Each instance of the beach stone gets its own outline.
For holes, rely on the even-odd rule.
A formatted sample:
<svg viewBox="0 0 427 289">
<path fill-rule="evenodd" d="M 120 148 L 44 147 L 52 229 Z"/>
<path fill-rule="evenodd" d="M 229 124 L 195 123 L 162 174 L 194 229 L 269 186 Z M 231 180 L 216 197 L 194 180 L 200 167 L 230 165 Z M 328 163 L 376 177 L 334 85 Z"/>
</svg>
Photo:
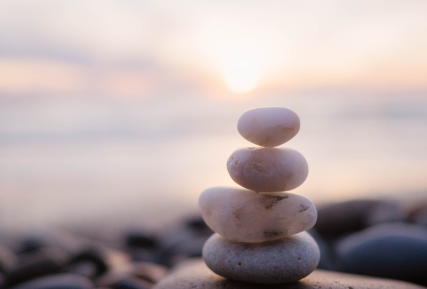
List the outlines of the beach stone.
<svg viewBox="0 0 427 289">
<path fill-rule="evenodd" d="M 162 251 L 160 264 L 170 267 L 188 258 L 201 257 L 203 247 L 205 242 L 214 232 L 208 227 L 199 213 L 196 214 L 192 213 L 181 220 L 173 223 L 167 226 L 160 231 L 160 236 Z"/>
<path fill-rule="evenodd" d="M 286 191 L 294 189 L 301 185 L 307 177 L 308 173 L 308 165 L 304 157 L 297 151 L 287 148 L 259 148 L 250 147 L 246 148 L 241 148 L 233 152 L 227 162 L 227 169 L 232 179 L 238 184 L 250 190 L 258 192 L 269 192 Z"/>
<path fill-rule="evenodd" d="M 203 249 L 203 258 L 207 266 L 213 271 L 219 275 L 234 280 L 255 283 L 266 283 L 270 284 L 294 282 L 303 278 L 310 274 L 317 266 L 319 262 L 320 256 L 319 248 L 313 238 L 306 231 L 298 234 L 275 241 L 254 244 L 248 243 L 239 243 L 230 241 L 217 234 L 208 239 Z"/>
<path fill-rule="evenodd" d="M 190 288 L 195 289 L 291 289 L 318 289 L 322 288 L 335 289 L 419 289 L 426 288 L 421 286 L 399 281 L 375 278 L 321 270 L 316 270 L 306 277 L 297 282 L 282 284 L 258 284 L 242 282 L 227 279 L 216 274 L 207 267 L 202 260 L 192 260 L 180 265 L 169 275 L 160 281 L 153 289 L 186 289 Z"/>
<path fill-rule="evenodd" d="M 255 144 L 265 147 L 274 147 L 285 143 L 294 137 L 298 132 L 300 128 L 300 120 L 296 113 L 286 108 L 278 107 L 266 107 L 262 108 L 258 108 L 247 111 L 239 119 L 237 127 L 240 134 L 247 140 Z"/>
<path fill-rule="evenodd" d="M 159 247 L 159 241 L 156 236 L 142 230 L 132 230 L 127 233 L 125 237 L 126 246 L 130 248 L 139 248 L 151 250 L 156 249 Z"/>
<path fill-rule="evenodd" d="M 338 263 L 335 259 L 336 257 L 332 248 L 316 231 L 315 228 L 313 228 L 307 231 L 312 237 L 313 237 L 317 244 L 319 248 L 320 252 L 320 260 L 317 268 L 320 269 L 330 270 L 335 271 L 339 271 Z"/>
<path fill-rule="evenodd" d="M 403 280 L 421 284 L 427 284 L 427 276 L 426 272 L 427 264 L 427 229 L 415 225 L 401 224 L 385 224 L 369 228 L 363 231 L 351 235 L 343 239 L 337 244 L 336 251 L 344 271 L 352 273 L 368 275 Z"/>
<path fill-rule="evenodd" d="M 406 217 L 404 211 L 398 203 L 390 201 L 372 200 L 364 200 L 362 199 L 324 205 L 318 207 L 318 217 L 315 227 L 320 236 L 326 239 L 333 239 L 344 235 L 362 230 L 370 226 L 377 225 L 383 223 L 399 222 L 405 220 Z"/>
<path fill-rule="evenodd" d="M 61 250 L 57 248 L 46 247 L 38 251 L 30 252 L 32 253 L 21 255 L 18 261 L 18 265 L 6 275 L 6 282 L 9 287 L 18 284 L 23 283 L 29 280 L 48 275 L 56 274 L 61 272 L 66 262 L 67 255 Z"/>
<path fill-rule="evenodd" d="M 93 288 L 93 284 L 87 279 L 83 277 L 77 275 L 69 274 L 59 274 L 57 275 L 44 277 L 35 279 L 19 285 L 12 288 L 15 289 L 86 289 Z"/>
<path fill-rule="evenodd" d="M 315 206 L 307 199 L 302 196 L 290 193 L 273 192 L 267 193 L 258 193 L 246 189 L 233 187 L 214 187 L 206 190 L 200 195 L 199 202 L 199 207 L 204 220 L 211 229 L 227 239 L 238 242 L 256 243 L 274 240 L 293 235 L 309 229 L 313 227 L 316 221 L 317 213 Z"/>
</svg>

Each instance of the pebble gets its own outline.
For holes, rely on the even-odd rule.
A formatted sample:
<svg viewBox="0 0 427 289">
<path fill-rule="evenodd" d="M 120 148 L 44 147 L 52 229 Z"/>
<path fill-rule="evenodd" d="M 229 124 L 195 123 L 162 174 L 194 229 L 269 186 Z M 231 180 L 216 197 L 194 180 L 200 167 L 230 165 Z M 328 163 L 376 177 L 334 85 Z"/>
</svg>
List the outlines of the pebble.
<svg viewBox="0 0 427 289">
<path fill-rule="evenodd" d="M 276 192 L 268 193 L 259 193 L 241 188 L 231 187 L 214 187 L 206 190 L 200 195 L 199 202 L 199 207 L 202 214 L 203 218 L 210 228 L 224 237 L 232 241 L 254 243 L 274 240 L 290 236 L 312 228 L 316 222 L 317 214 L 316 207 L 307 199 L 297 194 Z"/>
<path fill-rule="evenodd" d="M 164 261 L 159 263 L 168 266 L 172 266 L 187 258 L 201 257 L 203 246 L 205 242 L 213 233 L 213 232 L 205 223 L 203 219 L 199 214 L 195 215 L 192 214 L 179 222 L 175 222 L 163 230 L 160 235 L 161 239 L 162 239 L 161 246 L 163 250 L 161 258 Z"/>
<path fill-rule="evenodd" d="M 301 185 L 307 177 L 308 173 L 308 164 L 304 157 L 297 151 L 287 148 L 258 148 L 251 147 L 247 148 L 242 148 L 234 151 L 227 161 L 227 169 L 232 179 L 238 184 L 250 190 L 258 192 L 265 192 L 286 191 L 294 189 Z"/>
<path fill-rule="evenodd" d="M 18 265 L 6 275 L 6 282 L 8 286 L 13 286 L 27 281 L 36 278 L 48 275 L 60 273 L 66 261 L 67 257 L 62 250 L 55 248 L 44 248 L 39 251 L 37 251 L 27 254 L 21 256 L 18 261 Z"/>
<path fill-rule="evenodd" d="M 214 273 L 204 264 L 202 260 L 194 260 L 181 265 L 171 274 L 159 282 L 153 289 L 225 289 L 297 289 L 317 289 L 321 288 L 336 289 L 423 289 L 424 287 L 399 281 L 375 278 L 334 272 L 321 270 L 316 270 L 308 276 L 297 282 L 282 284 L 256 284 L 236 281 L 224 278 Z"/>
<path fill-rule="evenodd" d="M 427 230 L 419 226 L 404 224 L 384 224 L 368 228 L 369 229 L 351 235 L 341 240 L 337 245 L 336 251 L 344 271 L 352 273 L 368 275 L 403 280 L 426 285 L 427 281 L 426 269 L 427 267 Z"/>
<path fill-rule="evenodd" d="M 325 205 L 318 208 L 318 218 L 315 227 L 319 235 L 327 239 L 333 239 L 344 235 L 362 230 L 370 226 L 383 223 L 404 221 L 405 215 L 402 209 L 397 203 L 389 201 L 371 200 L 365 200 L 353 200 L 344 202 Z"/>
<path fill-rule="evenodd" d="M 265 147 L 274 147 L 285 143 L 294 137 L 298 132 L 300 128 L 300 119 L 294 112 L 286 108 L 278 107 L 267 107 L 263 108 L 258 108 L 245 112 L 239 119 L 237 127 L 240 134 L 247 140 L 255 144 Z"/>
<path fill-rule="evenodd" d="M 70 269 L 78 267 L 83 264 L 86 267 L 90 264 L 94 271 L 91 275 L 96 278 L 102 275 L 108 271 L 109 267 L 107 263 L 106 259 L 102 251 L 95 247 L 89 247 L 91 248 L 86 248 L 77 253 L 71 257 L 66 267 Z"/>
<path fill-rule="evenodd" d="M 59 274 L 57 275 L 44 277 L 32 280 L 14 287 L 11 289 L 88 289 L 93 287 L 93 284 L 87 279 L 83 277 L 77 275 L 69 274 Z"/>
<path fill-rule="evenodd" d="M 221 276 L 234 280 L 255 283 L 266 283 L 270 284 L 294 282 L 309 275 L 317 266 L 319 262 L 320 256 L 319 248 L 313 238 L 306 231 L 298 234 L 275 241 L 254 244 L 233 242 L 226 239 L 217 234 L 208 239 L 203 249 L 203 258 L 207 266 L 214 272 Z"/>
<path fill-rule="evenodd" d="M 159 245 L 159 241 L 156 236 L 153 235 L 143 231 L 144 230 L 132 230 L 134 231 L 129 231 L 126 235 L 126 246 L 132 248 L 139 248 L 151 250 L 153 249 L 157 249 Z"/>
</svg>

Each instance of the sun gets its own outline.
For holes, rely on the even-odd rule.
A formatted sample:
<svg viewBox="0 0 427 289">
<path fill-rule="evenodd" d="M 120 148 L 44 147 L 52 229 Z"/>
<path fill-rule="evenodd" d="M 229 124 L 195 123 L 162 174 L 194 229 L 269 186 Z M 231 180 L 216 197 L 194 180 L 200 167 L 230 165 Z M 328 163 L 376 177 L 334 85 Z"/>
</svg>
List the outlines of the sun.
<svg viewBox="0 0 427 289">
<path fill-rule="evenodd" d="M 251 91 L 256 87 L 259 82 L 261 73 L 260 72 L 260 67 L 258 59 L 256 54 L 252 52 L 247 50 L 241 49 L 242 50 L 236 51 L 227 57 L 227 61 L 224 62 L 222 72 L 225 83 L 228 88 L 232 91 L 236 93 L 246 93 Z"/>
<path fill-rule="evenodd" d="M 257 85 L 259 81 L 260 75 L 259 71 L 256 66 L 248 62 L 241 62 L 239 63 L 232 63 L 224 69 L 223 75 L 225 83 L 229 89 L 236 93 L 246 93 L 252 91 Z"/>
</svg>

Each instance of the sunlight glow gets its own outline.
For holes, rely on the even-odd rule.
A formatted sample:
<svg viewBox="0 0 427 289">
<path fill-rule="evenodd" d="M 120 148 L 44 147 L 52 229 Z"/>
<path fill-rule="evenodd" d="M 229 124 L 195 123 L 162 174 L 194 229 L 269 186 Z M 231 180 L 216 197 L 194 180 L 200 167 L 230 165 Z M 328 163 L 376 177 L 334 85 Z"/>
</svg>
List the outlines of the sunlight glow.
<svg viewBox="0 0 427 289">
<path fill-rule="evenodd" d="M 197 41 L 199 49 L 202 53 L 204 61 L 208 60 L 211 64 L 212 70 L 216 72 L 223 82 L 227 89 L 236 94 L 242 94 L 247 93 L 253 90 L 265 80 L 266 73 L 271 71 L 271 67 L 277 60 L 277 55 L 275 41 L 276 37 L 265 27 L 261 25 L 253 25 L 251 21 L 245 21 L 241 19 L 225 19 L 214 18 L 210 19 L 204 19 L 203 25 L 198 26 L 199 30 Z"/>
<path fill-rule="evenodd" d="M 234 92 L 239 93 L 245 93 L 250 91 L 255 88 L 259 81 L 260 75 L 260 71 L 258 65 L 255 63 L 252 55 L 248 55 L 243 53 L 235 61 L 231 61 L 225 65 L 223 75 L 226 84 L 228 88 Z"/>
</svg>

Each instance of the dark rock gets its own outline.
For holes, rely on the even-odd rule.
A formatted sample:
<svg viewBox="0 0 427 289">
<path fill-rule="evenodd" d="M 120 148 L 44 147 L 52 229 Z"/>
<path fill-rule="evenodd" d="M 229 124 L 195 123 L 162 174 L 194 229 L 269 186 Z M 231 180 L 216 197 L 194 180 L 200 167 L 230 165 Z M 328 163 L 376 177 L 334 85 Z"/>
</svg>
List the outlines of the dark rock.
<svg viewBox="0 0 427 289">
<path fill-rule="evenodd" d="M 67 271 L 74 272 L 79 272 L 77 271 L 83 267 L 80 266 L 88 266 L 90 264 L 94 271 L 90 273 L 91 277 L 97 277 L 102 275 L 107 272 L 109 268 L 106 262 L 105 257 L 101 250 L 95 247 L 87 248 L 82 250 L 76 254 L 72 256 L 67 265 Z"/>
<path fill-rule="evenodd" d="M 427 276 L 426 272 L 427 264 L 427 232 L 424 228 L 412 225 L 402 224 L 385 224 L 369 228 L 363 231 L 349 236 L 340 241 L 337 246 L 337 252 L 344 271 L 352 273 L 396 279 L 408 281 L 421 284 L 427 284 Z"/>
<path fill-rule="evenodd" d="M 138 231 L 132 231 L 127 233 L 126 238 L 126 246 L 130 247 L 131 248 L 139 248 L 146 249 L 150 250 L 158 248 L 159 244 L 159 243 L 158 239 L 154 236 L 140 230 Z"/>
<path fill-rule="evenodd" d="M 132 277 L 126 277 L 116 281 L 115 283 L 110 286 L 111 288 L 118 289 L 149 289 L 153 287 L 153 284 L 148 282 L 144 280 L 142 280 Z"/>
<path fill-rule="evenodd" d="M 418 289 L 426 288 L 420 286 L 398 281 L 353 275 L 320 270 L 316 270 L 308 276 L 299 281 L 286 284 L 272 284 L 268 285 L 262 284 L 253 284 L 229 280 L 217 275 L 207 268 L 202 260 L 194 260 L 178 267 L 168 276 L 155 285 L 153 289 L 225 289 L 259 289 L 263 288 L 268 289 L 318 289 L 322 288 L 335 289 Z"/>
<path fill-rule="evenodd" d="M 39 278 L 19 285 L 12 288 L 13 289 L 85 289 L 92 288 L 93 284 L 87 279 L 83 277 L 77 275 L 67 274 L 59 274 L 57 275 Z"/>
<path fill-rule="evenodd" d="M 55 248 L 44 248 L 44 249 L 23 255 L 20 258 L 17 267 L 9 272 L 6 276 L 6 282 L 8 286 L 13 286 L 20 283 L 36 278 L 47 275 L 61 273 L 67 257 L 65 253 L 62 251 Z"/>
<path fill-rule="evenodd" d="M 97 246 L 90 246 L 83 248 L 77 253 L 72 256 L 69 261 L 66 267 L 68 271 L 84 275 L 91 278 L 95 278 L 99 277 L 104 274 L 108 271 L 121 266 L 129 262 L 129 257 L 122 252 L 108 248 L 99 245 Z"/>
<path fill-rule="evenodd" d="M 315 240 L 319 248 L 320 252 L 320 261 L 317 267 L 319 269 L 331 270 L 335 270 L 339 268 L 336 261 L 335 260 L 335 255 L 333 250 L 334 249 L 330 247 L 328 243 L 323 240 L 314 228 L 311 229 L 307 231 Z"/>
<path fill-rule="evenodd" d="M 166 230 L 162 237 L 162 246 L 163 250 L 161 258 L 162 262 L 161 265 L 171 266 L 187 258 L 192 258 L 201 257 L 202 248 L 205 242 L 213 233 L 213 232 L 204 222 L 201 216 L 194 216 L 186 219 L 183 223 L 168 230 Z"/>
<path fill-rule="evenodd" d="M 165 259 L 165 255 L 164 250 L 160 249 L 153 250 L 141 249 L 130 249 L 132 250 L 127 250 L 127 252 L 131 257 L 133 262 L 146 262 L 162 264 L 167 264 L 167 259 Z"/>
<path fill-rule="evenodd" d="M 28 235 L 22 239 L 17 250 L 17 254 L 25 254 L 32 253 L 41 249 L 46 246 L 47 246 L 45 238 L 41 236 L 35 235 Z"/>
<path fill-rule="evenodd" d="M 398 203 L 374 200 L 354 200 L 345 202 L 326 205 L 318 207 L 318 218 L 315 227 L 320 236 L 329 240 L 350 233 L 362 230 L 370 226 L 382 223 L 403 221 L 406 218 L 402 208 L 397 204 Z"/>
<path fill-rule="evenodd" d="M 96 263 L 89 261 L 81 261 L 73 263 L 72 263 L 67 266 L 65 270 L 69 273 L 79 275 L 92 279 L 96 278 L 100 273 L 98 267 Z"/>
</svg>

